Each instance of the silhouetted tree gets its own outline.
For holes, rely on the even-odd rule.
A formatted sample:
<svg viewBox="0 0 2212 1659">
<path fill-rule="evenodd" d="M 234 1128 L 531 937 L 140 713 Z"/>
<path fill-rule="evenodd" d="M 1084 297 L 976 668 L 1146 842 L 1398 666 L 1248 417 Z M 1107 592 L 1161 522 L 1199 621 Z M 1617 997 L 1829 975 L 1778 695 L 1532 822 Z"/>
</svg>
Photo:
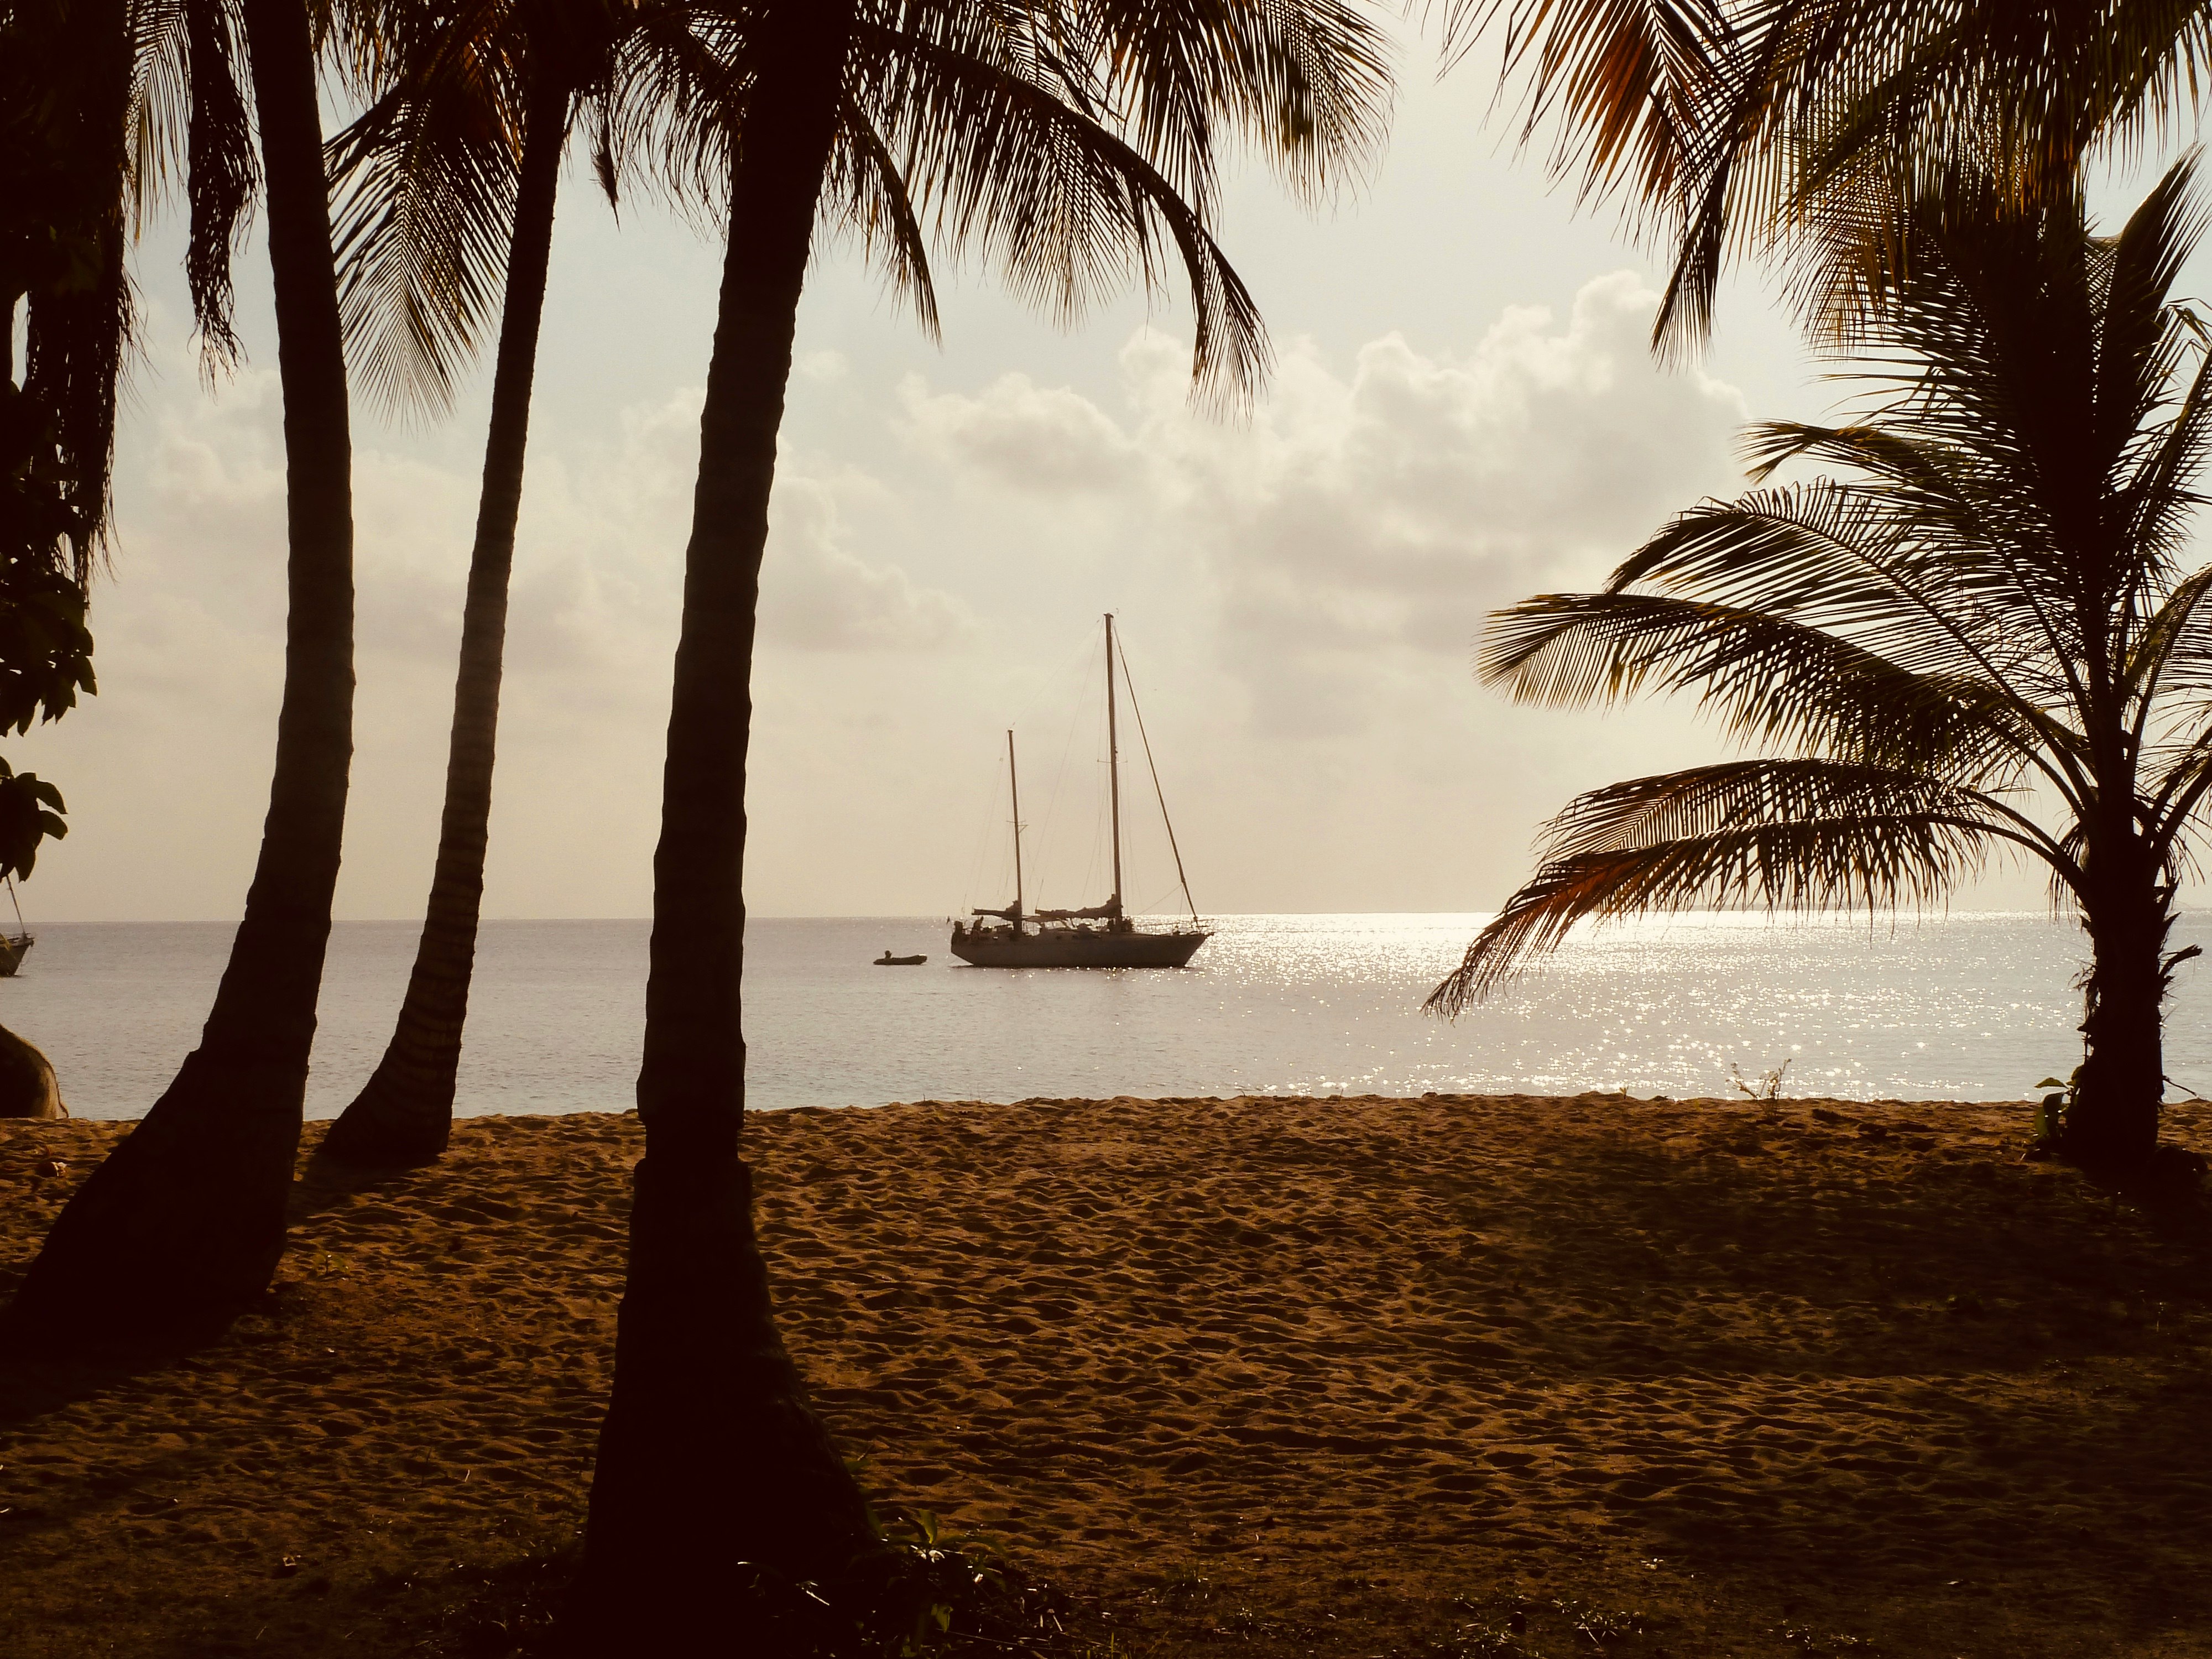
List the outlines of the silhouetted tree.
<svg viewBox="0 0 2212 1659">
<path fill-rule="evenodd" d="M 1150 283 L 1171 246 L 1193 295 L 1200 383 L 1233 398 L 1253 385 L 1265 362 L 1258 316 L 1206 229 L 1219 131 L 1247 134 L 1308 188 L 1372 151 L 1386 84 L 1378 44 L 1362 20 L 1334 0 L 1036 0 L 1006 6 L 962 1 L 763 0 L 701 16 L 700 29 L 738 73 L 743 117 L 727 157 L 729 238 L 707 390 L 664 780 L 644 1060 L 636 1092 L 647 1149 L 639 1167 L 615 1382 L 592 1488 L 578 1613 L 582 1641 L 611 1652 L 704 1651 L 732 1638 L 733 1604 L 748 1571 L 811 1580 L 834 1573 L 873 1538 L 866 1510 L 777 1335 L 739 1148 L 745 1079 L 740 1005 L 746 762 L 757 605 L 778 431 L 813 230 L 842 165 L 882 173 L 888 206 L 994 259 L 1020 291 L 1069 314 L 1103 282 L 1133 267 Z"/>
<path fill-rule="evenodd" d="M 340 848 L 351 747 L 353 587 L 349 416 L 309 8 L 291 0 L 165 0 L 127 13 L 139 92 L 131 117 L 149 123 L 155 152 L 185 151 L 193 226 L 186 265 L 204 335 L 219 357 L 228 349 L 229 255 L 246 208 L 261 184 L 273 276 L 287 466 L 288 611 L 284 683 L 268 814 L 245 912 L 199 1045 L 143 1120 L 72 1196 L 32 1265 L 4 1324 L 12 1340 L 52 1349 L 161 1346 L 209 1328 L 265 1287 L 279 1257 Z M 258 173 L 232 60 L 244 47 L 261 153 Z M 99 183 L 109 193 L 151 184 L 118 173 Z"/>
<path fill-rule="evenodd" d="M 405 1165 L 434 1159 L 447 1146 L 477 932 L 491 799 L 510 575 L 524 480 L 529 414 L 561 167 L 578 101 L 604 100 L 635 8 L 623 0 L 483 0 L 450 11 L 422 5 L 399 9 L 389 56 L 397 81 L 336 143 L 344 307 L 368 384 L 393 404 L 440 403 L 492 296 L 505 288 L 477 517 L 469 568 L 439 844 L 422 933 L 395 1030 L 377 1069 L 325 1138 L 324 1151 L 361 1164 Z M 604 145 L 602 176 L 613 179 Z"/>
<path fill-rule="evenodd" d="M 1861 330 L 1843 347 L 1886 398 L 1866 420 L 1840 426 L 1771 422 L 1750 437 L 1759 477 L 1801 459 L 1847 466 L 1856 477 L 1769 487 L 1686 512 L 1630 557 L 1600 593 L 1541 595 L 1492 617 L 1480 671 L 1523 702 L 1573 705 L 1657 690 L 1692 691 L 1740 740 L 1785 752 L 1628 781 L 1581 796 L 1547 826 L 1540 869 L 1482 931 L 1429 1006 L 1456 1014 L 1586 919 L 1711 905 L 1806 910 L 1935 902 L 1998 851 L 2038 859 L 2089 937 L 2083 1065 L 2063 1138 L 2069 1154 L 2094 1164 L 2133 1164 L 2153 1151 L 2163 1091 L 2160 1006 L 2179 954 L 2166 951 L 2177 894 L 2212 784 L 2212 569 L 2182 567 L 2212 429 L 2212 377 L 2197 321 L 2170 289 L 2203 228 L 2186 161 L 2170 172 L 2114 240 L 2093 235 L 2078 202 L 2025 208 L 1998 182 L 1954 173 L 1905 209 L 1832 219 L 1822 234 L 1866 285 Z"/>
</svg>

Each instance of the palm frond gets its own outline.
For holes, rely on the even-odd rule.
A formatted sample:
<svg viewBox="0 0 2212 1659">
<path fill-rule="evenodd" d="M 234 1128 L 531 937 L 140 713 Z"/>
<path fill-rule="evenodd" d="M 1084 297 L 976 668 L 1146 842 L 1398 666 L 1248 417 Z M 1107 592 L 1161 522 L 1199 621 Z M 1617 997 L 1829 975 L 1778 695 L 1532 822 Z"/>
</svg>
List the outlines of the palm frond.
<svg viewBox="0 0 2212 1659">
<path fill-rule="evenodd" d="M 334 194 L 333 240 L 339 268 L 341 310 L 356 374 L 369 394 L 392 412 L 441 411 L 449 405 L 459 366 L 472 354 L 501 290 L 523 143 L 565 141 L 565 121 L 550 133 L 526 133 L 515 67 L 503 61 L 495 41 L 480 32 L 441 39 L 410 74 L 329 144 Z M 464 31 L 477 18 L 466 12 L 453 26 Z"/>
<path fill-rule="evenodd" d="M 930 265 L 926 236 L 896 160 L 860 109 L 848 96 L 841 106 L 838 137 L 824 190 L 825 202 L 841 210 L 846 228 L 858 236 L 866 255 L 883 267 L 893 293 L 911 304 L 925 334 L 933 342 L 941 338 L 941 323 Z"/>
<path fill-rule="evenodd" d="M 1202 219 L 1214 213 L 1223 126 L 1243 135 L 1302 198 L 1322 198 L 1342 179 L 1358 179 L 1379 160 L 1391 105 L 1392 84 L 1387 38 L 1364 14 L 1338 0 L 1299 0 L 1296 4 L 1239 0 L 1081 0 L 1059 21 L 1050 64 L 1059 73 L 1078 69 L 1094 94 L 1085 112 L 1121 122 L 1129 139 Z"/>
<path fill-rule="evenodd" d="M 2040 660 L 2016 630 L 2017 617 L 1993 582 L 1960 583 L 1960 550 L 1932 526 L 1867 487 L 1824 478 L 1751 491 L 1733 501 L 1703 503 L 1667 524 L 1611 574 L 1607 590 L 1624 592 L 1637 585 L 1774 615 L 1856 640 L 1909 672 L 2018 684 L 2020 673 Z"/>
<path fill-rule="evenodd" d="M 1522 702 L 1559 706 L 1619 701 L 1650 690 L 1694 692 L 1700 707 L 1717 714 L 1731 739 L 1856 764 L 1906 768 L 1954 782 L 2002 789 L 2016 779 L 2043 736 L 2035 715 L 2009 689 L 1982 677 L 1915 673 L 1840 635 L 1767 613 L 1699 600 L 1612 592 L 1595 594 L 1542 595 L 1492 615 L 1485 633 L 1478 672 Z"/>
<path fill-rule="evenodd" d="M 2146 131 L 2173 129 L 2197 104 L 2201 77 L 2212 64 L 2212 20 L 2199 0 L 1455 0 L 1446 7 L 1445 59 L 1455 63 L 1484 29 L 1503 23 L 1504 85 L 1522 82 L 1520 139 L 1553 133 L 1552 167 L 1591 197 L 1620 196 L 1632 228 L 1662 230 L 1674 241 L 1674 270 L 1654 339 L 1664 349 L 1688 348 L 1704 339 L 1718 275 L 1730 250 L 1795 251 L 1792 289 L 1814 322 L 1835 325 L 1868 290 L 1852 271 L 1822 269 L 1826 258 L 1850 255 L 1826 234 L 1833 212 L 1881 199 L 1909 200 L 1930 169 L 1971 163 L 2016 208 L 2061 201 L 2074 193 L 2083 161 L 2095 152 L 2131 156 Z"/>
<path fill-rule="evenodd" d="M 1577 176 L 1584 198 L 1602 200 L 1625 191 L 1629 214 L 1675 216 L 1699 140 L 1697 116 L 1711 100 L 1723 59 L 1735 39 L 1735 28 L 1722 0 L 1455 0 L 1446 9 L 1444 50 L 1447 66 L 1462 59 L 1482 34 L 1503 23 L 1503 73 L 1522 82 L 1518 135 L 1524 148 L 1547 131 L 1554 134 L 1549 166 L 1555 177 Z"/>
<path fill-rule="evenodd" d="M 9 330 L 4 361 L 11 458 L 0 491 L 17 502 L 8 557 L 82 588 L 98 559 L 108 519 L 118 393 L 132 350 L 137 310 L 125 260 L 135 191 L 133 54 L 139 21 L 125 6 L 82 4 L 0 7 L 0 323 Z M 21 318 L 26 353 L 15 387 L 12 334 Z"/>
<path fill-rule="evenodd" d="M 973 252 L 995 266 L 1014 293 L 1064 323 L 1077 319 L 1106 293 L 1133 276 L 1149 293 L 1164 288 L 1170 258 L 1182 264 L 1194 325 L 1193 380 L 1199 391 L 1237 407 L 1249 401 L 1271 360 L 1257 307 L 1198 214 L 1136 148 L 1011 61 L 993 61 L 953 49 L 932 38 L 863 23 L 854 33 L 863 47 L 896 64 L 897 74 L 854 86 L 874 129 L 898 159 L 910 198 L 939 244 L 954 253 Z"/>
<path fill-rule="evenodd" d="M 1513 896 L 1470 945 L 1460 967 L 1432 991 L 1425 1007 L 1453 1018 L 1493 992 L 1534 955 L 1552 951 L 1583 921 L 1701 907 L 1843 911 L 1936 902 L 1983 866 L 1996 841 L 2032 847 L 2014 815 L 1986 796 L 1909 772 L 1812 760 L 1750 760 L 1632 781 L 1581 795 L 1543 830 L 1538 875 Z"/>
<path fill-rule="evenodd" d="M 185 35 L 188 46 L 187 192 L 190 228 L 185 264 L 195 319 L 202 340 L 204 372 L 234 365 L 241 349 L 232 326 L 232 262 L 246 229 L 259 181 L 251 125 L 237 76 L 244 46 L 228 0 L 184 0 Z"/>
</svg>

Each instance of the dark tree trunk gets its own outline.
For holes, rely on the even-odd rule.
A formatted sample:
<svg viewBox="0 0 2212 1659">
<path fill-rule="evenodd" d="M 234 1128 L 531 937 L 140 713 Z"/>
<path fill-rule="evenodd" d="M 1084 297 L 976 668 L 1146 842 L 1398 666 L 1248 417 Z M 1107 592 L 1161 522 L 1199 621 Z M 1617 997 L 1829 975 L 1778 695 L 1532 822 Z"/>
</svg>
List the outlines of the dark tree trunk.
<svg viewBox="0 0 2212 1659">
<path fill-rule="evenodd" d="M 300 0 L 244 0 L 243 14 L 263 151 L 288 469 L 289 600 L 285 677 L 269 811 L 245 913 L 199 1046 L 137 1130 L 103 1163 L 62 1212 L 8 1315 L 15 1341 L 58 1350 L 155 1350 L 214 1329 L 268 1285 L 280 1255 L 342 836 L 351 746 L 353 590 L 348 406 L 309 23 Z"/>
<path fill-rule="evenodd" d="M 2071 1159 L 2092 1167 L 2127 1168 L 2147 1161 L 2155 1146 L 2164 1087 L 2162 1060 L 2162 1005 L 2169 977 L 2164 951 L 2172 921 L 2169 898 L 2148 860 L 2130 846 L 2134 867 L 2089 871 L 2102 890 L 2084 919 L 2092 943 L 2092 968 L 2084 986 L 2086 1052 L 2075 1098 L 2064 1127 L 2063 1152 Z"/>
<path fill-rule="evenodd" d="M 323 1150 L 355 1164 L 389 1167 L 423 1164 L 437 1158 L 447 1145 L 478 925 L 491 799 L 510 574 L 524 477 L 528 421 L 568 106 L 567 84 L 550 69 L 538 71 L 528 111 L 477 527 L 465 610 L 438 856 L 417 954 L 393 1036 L 371 1079 L 329 1132 Z"/>
<path fill-rule="evenodd" d="M 725 1651 L 746 1563 L 806 1581 L 833 1575 L 873 1540 L 865 1504 L 805 1393 L 775 1326 L 766 1274 L 751 1226 L 749 1174 L 738 1157 L 745 1073 L 740 1019 L 745 771 L 756 609 L 776 446 L 803 279 L 853 13 L 852 0 L 786 1 L 760 17 L 760 76 L 732 179 L 731 228 L 707 392 L 665 774 L 643 1064 L 636 1091 L 647 1146 L 636 1175 L 628 1285 L 620 1313 L 613 1397 L 599 1443 L 576 1615 L 584 1650 L 644 1654 Z"/>
</svg>

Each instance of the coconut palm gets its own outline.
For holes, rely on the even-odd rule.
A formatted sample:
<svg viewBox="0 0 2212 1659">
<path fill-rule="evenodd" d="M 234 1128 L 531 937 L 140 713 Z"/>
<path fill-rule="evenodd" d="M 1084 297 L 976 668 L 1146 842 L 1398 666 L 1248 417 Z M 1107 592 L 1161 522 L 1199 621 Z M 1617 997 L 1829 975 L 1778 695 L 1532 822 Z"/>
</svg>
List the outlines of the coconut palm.
<svg viewBox="0 0 2212 1659">
<path fill-rule="evenodd" d="M 1624 562 L 1600 593 L 1540 595 L 1492 617 L 1480 672 L 1522 702 L 1575 705 L 1656 690 L 1691 691 L 1742 743 L 1778 751 L 1622 783 L 1582 795 L 1545 827 L 1540 871 L 1486 927 L 1429 1003 L 1456 1014 L 1587 919 L 1711 905 L 1804 910 L 1930 903 L 1997 853 L 2038 860 L 2088 935 L 2084 1059 L 2063 1139 L 2069 1156 L 2110 1165 L 2142 1160 L 2154 1147 L 2162 1088 L 2160 1004 L 2179 954 L 2165 948 L 2212 780 L 2212 572 L 2182 565 L 2212 426 L 2212 375 L 2195 318 L 2168 293 L 2203 226 L 2185 161 L 2168 173 L 2112 240 L 2092 235 L 2078 204 L 2019 210 L 2001 186 L 1955 174 L 1907 210 L 1900 228 L 1861 226 L 1888 258 L 1863 335 L 1849 348 L 1879 400 L 1868 419 L 1838 426 L 1768 423 L 1751 434 L 1758 478 L 1801 459 L 1848 468 L 1854 477 L 1775 484 L 1684 513 Z"/>
<path fill-rule="evenodd" d="M 728 244 L 708 386 L 665 769 L 643 1065 L 636 1091 L 647 1146 L 636 1173 L 629 1279 L 620 1315 L 616 1376 L 592 1492 L 578 1615 L 586 1643 L 610 1651 L 704 1651 L 727 1639 L 741 1572 L 765 1569 L 805 1582 L 834 1574 L 874 1536 L 866 1510 L 777 1337 L 739 1150 L 745 1079 L 740 1007 L 746 763 L 757 604 L 776 447 L 805 270 L 842 166 L 865 166 L 896 182 L 884 196 L 951 247 L 980 250 L 1024 293 L 1066 313 L 1125 270 L 1157 282 L 1163 257 L 1181 258 L 1193 301 L 1198 384 L 1233 397 L 1254 383 L 1265 362 L 1257 313 L 1208 234 L 1206 214 L 1221 133 L 1249 134 L 1310 189 L 1372 151 L 1386 84 L 1377 41 L 1364 21 L 1334 0 L 764 0 L 701 18 L 743 87 L 742 124 L 727 154 Z M 840 131 L 866 135 L 841 151 Z"/>
<path fill-rule="evenodd" d="M 186 265 L 204 336 L 220 354 L 228 342 L 228 262 L 236 228 L 259 185 L 274 282 L 286 458 L 289 598 L 285 673 L 268 817 L 245 912 L 199 1045 L 145 1118 L 71 1198 L 30 1268 L 6 1321 L 15 1340 L 54 1347 L 153 1346 L 205 1327 L 265 1288 L 280 1254 L 343 828 L 351 744 L 353 594 L 348 398 L 324 167 L 312 17 L 297 0 L 143 0 L 113 14 L 133 48 L 133 114 L 144 135 L 126 175 L 104 181 L 111 193 L 143 188 L 164 158 L 185 161 L 193 227 Z M 258 171 L 233 63 L 243 46 L 260 149 Z"/>
<path fill-rule="evenodd" d="M 1501 28 L 1504 75 L 1522 82 L 1522 142 L 1549 139 L 1553 169 L 1592 198 L 1617 197 L 1635 224 L 1672 246 L 1675 267 L 1654 330 L 1661 344 L 1689 345 L 1705 336 L 1720 273 L 1729 249 L 1787 250 L 1828 190 L 1863 188 L 1869 174 L 1901 167 L 1905 173 L 1969 158 L 2021 199 L 2069 199 L 2085 158 L 2128 155 L 2193 107 L 2198 79 L 2212 64 L 2212 9 L 2201 0 L 1916 0 L 1877 5 L 1829 0 L 1453 0 L 1446 10 L 1446 53 L 1462 57 L 1488 28 Z"/>
<path fill-rule="evenodd" d="M 379 1066 L 324 1139 L 325 1152 L 358 1164 L 400 1166 L 434 1159 L 447 1142 L 479 915 L 490 806 L 509 583 L 523 484 L 531 400 L 561 165 L 578 102 L 603 98 L 635 8 L 623 0 L 479 0 L 449 11 L 403 7 L 386 30 L 392 85 L 333 145 L 344 308 L 365 383 L 390 406 L 441 404 L 503 275 L 504 292 L 477 525 L 469 568 L 438 852 L 418 950 L 393 1034 Z"/>
</svg>

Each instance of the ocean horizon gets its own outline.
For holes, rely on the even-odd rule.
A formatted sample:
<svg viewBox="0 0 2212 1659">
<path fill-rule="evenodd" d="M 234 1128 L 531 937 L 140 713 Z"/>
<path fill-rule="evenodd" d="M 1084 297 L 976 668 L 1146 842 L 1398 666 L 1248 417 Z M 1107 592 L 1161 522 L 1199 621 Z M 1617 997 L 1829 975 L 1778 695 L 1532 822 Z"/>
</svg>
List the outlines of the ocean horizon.
<svg viewBox="0 0 2212 1659">
<path fill-rule="evenodd" d="M 2016 1099 L 2079 1061 L 2081 930 L 2042 913 L 1980 912 L 1898 921 L 1700 914 L 1634 922 L 1578 936 L 1502 995 L 1451 1024 L 1422 1014 L 1420 1002 L 1484 920 L 1480 914 L 1287 914 L 1212 917 L 1218 933 L 1184 971 L 988 970 L 955 963 L 939 919 L 755 917 L 749 925 L 745 995 L 749 1104 L 759 1108 L 866 1105 L 917 1099 L 1622 1091 L 1639 1096 L 1725 1097 L 1780 1068 L 1784 1094 L 1871 1098 Z M 495 921 L 483 925 L 457 1103 L 463 1115 L 628 1109 L 639 1061 L 649 921 Z M 46 923 L 21 976 L 0 982 L 0 1020 L 50 1055 L 72 1112 L 101 1119 L 142 1115 L 197 1041 L 235 923 Z M 335 1115 L 364 1082 L 383 1051 L 411 963 L 419 922 L 353 921 L 333 928 L 307 1099 L 310 1116 Z M 2168 1008 L 2167 1072 L 2182 1085 L 2212 1093 L 2212 996 L 2199 969 L 2185 967 Z M 2175 944 L 2212 943 L 2212 912 L 2188 912 L 2175 927 Z M 884 949 L 929 956 L 919 969 L 873 966 Z"/>
</svg>

